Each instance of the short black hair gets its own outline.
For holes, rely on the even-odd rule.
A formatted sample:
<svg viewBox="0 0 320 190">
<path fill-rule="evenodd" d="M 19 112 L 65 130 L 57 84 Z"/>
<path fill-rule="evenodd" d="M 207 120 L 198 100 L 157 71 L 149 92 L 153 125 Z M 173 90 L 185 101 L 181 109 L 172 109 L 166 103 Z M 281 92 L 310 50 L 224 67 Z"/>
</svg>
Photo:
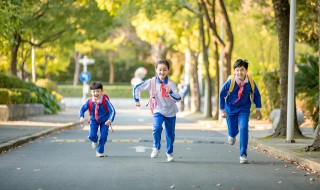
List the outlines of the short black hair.
<svg viewBox="0 0 320 190">
<path fill-rule="evenodd" d="M 94 83 L 93 81 L 90 85 L 90 90 L 102 89 L 101 90 L 103 89 L 103 85 L 99 82 L 94 81 Z"/>
<path fill-rule="evenodd" d="M 156 64 L 155 68 L 157 68 L 159 64 L 165 64 L 168 68 L 169 69 L 170 69 L 170 65 L 168 60 L 164 59 L 161 59 L 157 61 Z"/>
<path fill-rule="evenodd" d="M 246 70 L 248 70 L 248 64 L 249 64 L 247 60 L 243 59 L 239 59 L 235 61 L 234 65 L 234 69 L 236 69 L 238 67 L 243 67 L 241 66 L 245 67 Z"/>
</svg>

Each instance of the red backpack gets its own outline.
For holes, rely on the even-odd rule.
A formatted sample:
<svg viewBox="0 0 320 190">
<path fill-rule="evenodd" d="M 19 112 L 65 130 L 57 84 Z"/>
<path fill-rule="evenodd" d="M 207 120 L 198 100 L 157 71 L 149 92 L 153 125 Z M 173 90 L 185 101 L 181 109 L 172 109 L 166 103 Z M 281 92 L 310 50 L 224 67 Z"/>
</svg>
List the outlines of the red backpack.
<svg viewBox="0 0 320 190">
<path fill-rule="evenodd" d="M 102 94 L 102 103 L 107 113 L 108 111 L 108 106 L 107 108 L 106 97 L 109 101 L 110 100 L 108 96 L 106 94 Z M 90 98 L 88 103 L 89 115 L 91 115 L 92 111 L 92 98 Z"/>
</svg>

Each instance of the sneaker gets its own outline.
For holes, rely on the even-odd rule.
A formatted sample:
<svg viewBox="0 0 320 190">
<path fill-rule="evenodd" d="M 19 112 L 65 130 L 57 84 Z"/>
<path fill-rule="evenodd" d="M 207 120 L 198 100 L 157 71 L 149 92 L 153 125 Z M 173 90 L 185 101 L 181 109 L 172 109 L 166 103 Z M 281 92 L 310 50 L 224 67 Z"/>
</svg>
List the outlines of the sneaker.
<svg viewBox="0 0 320 190">
<path fill-rule="evenodd" d="M 242 155 L 241 157 L 240 155 L 240 162 L 241 164 L 248 163 L 247 156 L 246 155 Z"/>
<path fill-rule="evenodd" d="M 174 158 L 172 153 L 170 154 L 167 153 L 167 161 L 170 162 L 174 161 Z"/>
<path fill-rule="evenodd" d="M 104 157 L 106 156 L 102 153 L 96 152 L 96 157 Z"/>
<path fill-rule="evenodd" d="M 93 142 L 92 143 L 92 148 L 95 149 L 97 148 L 98 144 L 99 143 Z"/>
<path fill-rule="evenodd" d="M 236 138 L 235 138 L 228 136 L 228 141 L 230 145 L 234 145 L 236 141 Z"/>
<path fill-rule="evenodd" d="M 151 158 L 157 158 L 160 151 L 161 150 L 158 150 L 155 148 L 154 147 L 151 154 Z"/>
</svg>

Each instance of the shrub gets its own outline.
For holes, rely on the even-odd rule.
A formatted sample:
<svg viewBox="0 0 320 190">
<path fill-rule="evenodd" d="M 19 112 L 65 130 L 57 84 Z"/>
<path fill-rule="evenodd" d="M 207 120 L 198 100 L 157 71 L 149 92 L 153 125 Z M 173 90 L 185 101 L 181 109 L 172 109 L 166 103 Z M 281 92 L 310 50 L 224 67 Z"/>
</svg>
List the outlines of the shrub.
<svg viewBox="0 0 320 190">
<path fill-rule="evenodd" d="M 40 79 L 38 80 L 37 80 L 35 84 L 40 87 L 45 88 L 51 92 L 53 91 L 57 91 L 57 87 L 56 83 L 48 79 Z"/>
<path fill-rule="evenodd" d="M 10 89 L 9 92 L 9 103 L 12 104 L 22 104 L 31 103 L 31 92 L 29 90 L 25 89 Z"/>
<path fill-rule="evenodd" d="M 22 80 L 17 77 L 13 76 L 8 76 L 3 73 L 0 73 L 0 88 L 26 88 L 25 84 Z"/>
<path fill-rule="evenodd" d="M 9 90 L 7 89 L 0 89 L 0 104 L 9 104 Z"/>
</svg>

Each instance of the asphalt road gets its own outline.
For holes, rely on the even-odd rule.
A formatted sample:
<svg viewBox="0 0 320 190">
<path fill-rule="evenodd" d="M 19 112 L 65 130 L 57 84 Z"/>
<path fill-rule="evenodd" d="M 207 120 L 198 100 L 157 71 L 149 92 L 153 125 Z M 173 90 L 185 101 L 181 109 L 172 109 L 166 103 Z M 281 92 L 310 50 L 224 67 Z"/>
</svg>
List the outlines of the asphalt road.
<svg viewBox="0 0 320 190">
<path fill-rule="evenodd" d="M 88 127 L 82 128 L 78 127 L 42 138 L 11 151 L 5 153 L 0 156 L 0 190 L 63 190 L 68 189 L 86 190 L 90 189 L 99 190 L 124 190 L 128 189 L 137 190 L 179 189 L 183 190 L 194 189 L 208 190 L 213 189 L 238 189 L 245 190 L 284 189 L 297 190 L 320 189 L 320 182 L 314 175 L 299 169 L 294 165 L 282 161 L 271 156 L 267 156 L 254 149 L 250 148 L 248 153 L 249 164 L 239 164 L 239 146 L 238 142 L 233 146 L 227 144 L 226 130 L 219 131 L 202 129 L 195 130 L 198 126 L 187 118 L 177 118 L 176 140 L 174 150 L 175 161 L 170 163 L 166 162 L 165 147 L 165 137 L 163 133 L 162 151 L 157 159 L 150 158 L 152 143 L 152 116 L 145 110 L 138 110 L 118 109 L 114 127 L 115 133 L 110 132 L 106 148 L 107 157 L 101 158 L 95 158 L 95 151 L 91 147 L 91 143 L 86 139 Z"/>
</svg>

